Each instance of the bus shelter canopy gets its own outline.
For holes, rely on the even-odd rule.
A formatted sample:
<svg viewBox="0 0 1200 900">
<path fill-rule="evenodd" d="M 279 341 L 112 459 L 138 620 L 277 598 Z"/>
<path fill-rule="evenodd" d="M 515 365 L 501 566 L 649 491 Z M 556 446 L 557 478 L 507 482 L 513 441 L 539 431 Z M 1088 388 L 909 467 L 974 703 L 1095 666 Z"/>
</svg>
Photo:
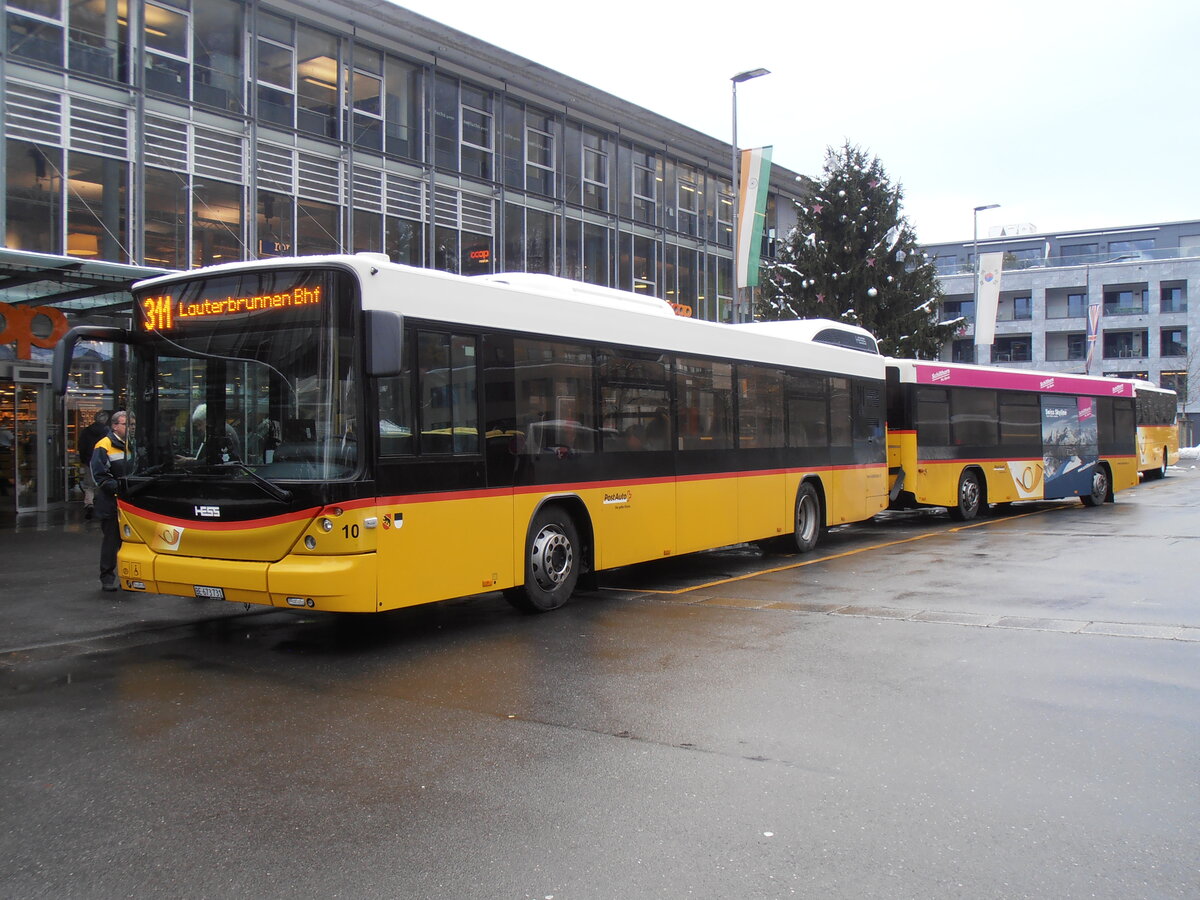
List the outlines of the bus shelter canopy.
<svg viewBox="0 0 1200 900">
<path fill-rule="evenodd" d="M 167 269 L 119 264 L 111 262 L 4 249 L 0 249 L 0 303 L 21 307 L 52 307 L 77 319 L 91 314 L 118 315 L 130 311 L 131 298 L 130 289 L 135 282 L 171 271 Z"/>
</svg>

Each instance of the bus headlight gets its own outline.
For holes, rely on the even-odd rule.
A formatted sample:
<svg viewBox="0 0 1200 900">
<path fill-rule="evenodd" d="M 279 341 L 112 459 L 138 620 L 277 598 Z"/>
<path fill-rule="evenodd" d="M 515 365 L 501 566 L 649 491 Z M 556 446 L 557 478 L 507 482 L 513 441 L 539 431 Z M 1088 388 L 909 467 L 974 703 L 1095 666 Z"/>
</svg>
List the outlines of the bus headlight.
<svg viewBox="0 0 1200 900">
<path fill-rule="evenodd" d="M 329 532 L 334 528 L 333 524 L 331 520 L 327 518 L 322 518 L 320 521 L 320 525 L 321 529 L 325 532 Z"/>
<path fill-rule="evenodd" d="M 308 550 L 314 550 L 316 546 L 316 541 L 314 537 L 310 535 L 305 537 L 304 544 Z"/>
</svg>

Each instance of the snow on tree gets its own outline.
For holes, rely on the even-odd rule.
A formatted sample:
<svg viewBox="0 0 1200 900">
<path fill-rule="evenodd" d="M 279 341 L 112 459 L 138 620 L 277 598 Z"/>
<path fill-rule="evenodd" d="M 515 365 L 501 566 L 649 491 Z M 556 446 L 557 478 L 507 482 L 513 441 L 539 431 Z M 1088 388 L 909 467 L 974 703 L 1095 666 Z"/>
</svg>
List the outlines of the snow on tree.
<svg viewBox="0 0 1200 900">
<path fill-rule="evenodd" d="M 955 330 L 955 323 L 939 323 L 937 315 L 942 294 L 934 266 L 917 247 L 915 232 L 902 214 L 902 188 L 893 184 L 877 157 L 869 158 L 863 150 L 846 142 L 841 149 L 827 148 L 823 176 L 815 182 L 810 200 L 797 203 L 798 223 L 780 244 L 776 260 L 764 265 L 757 318 L 769 320 L 818 317 L 848 322 L 868 329 L 879 339 L 881 352 L 898 357 L 934 359 Z"/>
</svg>

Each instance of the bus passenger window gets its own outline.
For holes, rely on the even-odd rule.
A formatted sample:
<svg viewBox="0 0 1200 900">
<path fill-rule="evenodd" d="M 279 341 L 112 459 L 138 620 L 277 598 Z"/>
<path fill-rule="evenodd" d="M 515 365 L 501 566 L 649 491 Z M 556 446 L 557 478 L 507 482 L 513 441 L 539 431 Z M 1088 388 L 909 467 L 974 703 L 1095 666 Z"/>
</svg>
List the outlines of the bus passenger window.
<svg viewBox="0 0 1200 900">
<path fill-rule="evenodd" d="M 413 422 L 411 396 L 411 370 L 396 376 L 379 379 L 379 423 L 380 455 L 385 456 L 400 456 L 413 454 Z"/>
<path fill-rule="evenodd" d="M 600 376 L 601 424 L 605 450 L 672 450 L 670 419 L 667 411 L 670 405 L 668 385 L 669 360 L 666 355 L 650 351 L 603 350 L 597 355 Z"/>
<path fill-rule="evenodd" d="M 922 388 L 917 393 L 916 425 L 918 436 L 918 443 L 924 448 L 950 446 L 950 427 L 949 402 L 946 390 L 942 388 Z"/>
<path fill-rule="evenodd" d="M 676 394 L 678 405 L 677 431 L 679 448 L 683 450 L 723 450 L 733 448 L 732 409 L 732 364 L 703 359 L 677 358 L 675 365 Z"/>
<path fill-rule="evenodd" d="M 831 446 L 836 447 L 850 447 L 852 443 L 852 417 L 850 383 L 849 379 L 840 377 L 832 377 L 830 381 L 830 430 Z"/>
<path fill-rule="evenodd" d="M 795 448 L 824 448 L 829 446 L 827 395 L 827 379 L 822 376 L 803 373 L 790 373 L 787 378 L 788 410 L 788 446 Z"/>
<path fill-rule="evenodd" d="M 997 392 L 993 390 L 966 388 L 953 388 L 951 392 L 951 420 L 953 443 L 958 446 L 985 447 L 994 446 L 998 440 Z"/>
<path fill-rule="evenodd" d="M 475 337 L 429 332 L 418 332 L 417 341 L 418 395 L 420 400 L 419 419 L 420 431 L 418 444 L 421 455 L 442 454 L 474 454 L 479 452 L 478 413 Z"/>
<path fill-rule="evenodd" d="M 737 371 L 740 389 L 739 398 L 739 447 L 744 449 L 781 447 L 785 445 L 784 432 L 784 378 L 782 372 L 764 367 L 739 364 Z"/>
<path fill-rule="evenodd" d="M 1000 441 L 1002 445 L 1015 447 L 1019 446 L 1038 448 L 1041 444 L 1041 416 L 1039 400 L 1036 394 L 1028 393 L 1004 393 L 1000 395 L 999 408 Z"/>
<path fill-rule="evenodd" d="M 513 368 L 515 379 L 515 398 L 516 428 L 525 433 L 524 450 L 531 455 L 550 454 L 566 459 L 578 453 L 593 452 L 596 448 L 595 415 L 593 405 L 593 355 L 590 347 L 575 344 L 518 338 L 513 341 Z"/>
<path fill-rule="evenodd" d="M 1136 449 L 1136 427 L 1135 422 L 1136 414 L 1133 400 L 1124 398 L 1112 398 L 1111 402 L 1111 417 L 1112 427 L 1111 434 L 1106 436 L 1101 432 L 1100 438 L 1102 446 L 1107 444 L 1111 449 L 1106 452 L 1125 453 L 1133 453 Z M 1103 426 L 1105 420 L 1103 418 L 1100 421 Z M 1173 407 L 1175 401 L 1171 400 Z"/>
</svg>

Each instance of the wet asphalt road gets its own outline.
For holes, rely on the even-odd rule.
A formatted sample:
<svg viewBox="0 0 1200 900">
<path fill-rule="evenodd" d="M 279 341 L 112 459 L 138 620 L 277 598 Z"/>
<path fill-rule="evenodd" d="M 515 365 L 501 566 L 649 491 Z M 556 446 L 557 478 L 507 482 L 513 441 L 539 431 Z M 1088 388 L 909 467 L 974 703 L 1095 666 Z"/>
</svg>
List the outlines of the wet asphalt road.
<svg viewBox="0 0 1200 900">
<path fill-rule="evenodd" d="M 613 572 L 563 610 L 534 618 L 515 613 L 495 593 L 367 619 L 302 615 L 167 598 L 102 595 L 90 585 L 99 536 L 88 522 L 0 530 L 0 560 L 7 584 L 0 602 L 0 897 L 734 898 L 819 897 L 1197 897 L 1200 889 L 1200 470 L 1180 469 L 1093 511 L 1074 504 L 1025 505 L 963 527 L 938 514 L 897 514 L 833 532 L 815 557 L 765 557 L 745 547 Z"/>
</svg>

